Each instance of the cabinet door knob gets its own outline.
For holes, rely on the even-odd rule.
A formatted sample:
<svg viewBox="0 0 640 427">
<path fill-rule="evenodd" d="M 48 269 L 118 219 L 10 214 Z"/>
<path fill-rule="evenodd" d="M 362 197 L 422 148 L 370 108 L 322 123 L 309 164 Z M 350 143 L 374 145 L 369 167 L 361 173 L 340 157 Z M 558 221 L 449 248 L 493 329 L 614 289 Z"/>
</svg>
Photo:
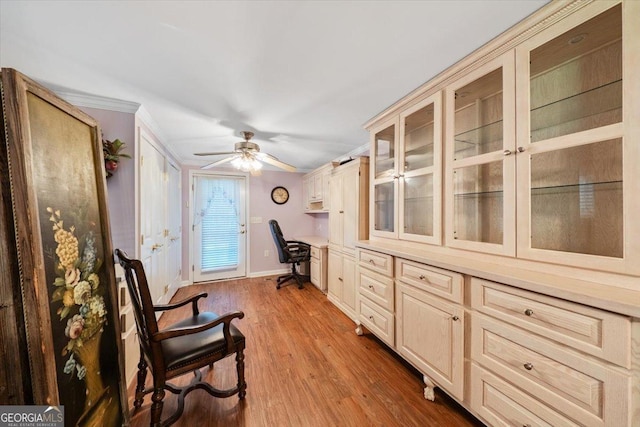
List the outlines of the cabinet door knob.
<svg viewBox="0 0 640 427">
<path fill-rule="evenodd" d="M 425 276 L 421 274 L 419 277 L 420 280 L 425 280 L 426 277 Z"/>
<path fill-rule="evenodd" d="M 344 213 L 344 211 L 342 210 L 340 210 L 339 213 Z"/>
<path fill-rule="evenodd" d="M 340 281 L 342 281 L 344 280 L 340 277 L 338 277 L 339 282 Z"/>
<path fill-rule="evenodd" d="M 369 315 L 368 317 L 372 322 L 374 319 L 375 318 L 371 315 Z"/>
<path fill-rule="evenodd" d="M 505 156 L 508 156 L 512 154 L 512 151 L 510 150 L 504 150 L 503 153 Z"/>
<path fill-rule="evenodd" d="M 374 288 L 374 286 L 372 285 L 368 285 L 369 288 L 373 290 Z"/>
<path fill-rule="evenodd" d="M 532 370 L 533 368 L 533 367 L 532 363 L 528 362 L 527 362 L 523 365 L 526 370 Z"/>
<path fill-rule="evenodd" d="M 520 153 L 524 152 L 525 150 L 525 148 L 521 146 L 519 147 L 517 147 L 517 151 Z"/>
<path fill-rule="evenodd" d="M 525 315 L 528 316 L 532 316 L 533 314 L 533 310 L 529 309 L 526 309 L 524 312 Z"/>
<path fill-rule="evenodd" d="M 459 316 L 455 315 L 452 317 L 453 322 L 454 321 L 458 321 L 459 320 Z"/>
</svg>

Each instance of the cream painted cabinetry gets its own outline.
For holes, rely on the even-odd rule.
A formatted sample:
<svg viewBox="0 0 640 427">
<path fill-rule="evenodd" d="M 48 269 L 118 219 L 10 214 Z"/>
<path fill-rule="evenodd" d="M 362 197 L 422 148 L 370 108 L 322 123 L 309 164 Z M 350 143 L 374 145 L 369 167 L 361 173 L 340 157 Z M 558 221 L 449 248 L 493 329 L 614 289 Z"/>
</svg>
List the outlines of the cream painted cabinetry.
<svg viewBox="0 0 640 427">
<path fill-rule="evenodd" d="M 126 383 L 130 384 L 136 374 L 140 356 L 139 347 L 137 336 L 137 330 L 135 322 L 134 314 L 126 282 L 124 279 L 124 271 L 119 264 L 115 264 L 115 270 L 118 287 L 118 300 L 120 320 L 120 325 L 122 345 L 124 352 L 125 367 L 124 368 Z"/>
<path fill-rule="evenodd" d="M 303 176 L 303 194 L 304 212 L 309 213 L 328 212 L 330 204 L 329 181 L 331 174 L 332 165 L 330 163 L 322 166 Z"/>
<path fill-rule="evenodd" d="M 372 199 L 370 215 L 372 219 L 371 234 L 376 236 L 396 238 L 436 244 L 440 244 L 441 238 L 441 213 L 442 117 L 441 94 L 438 92 L 416 103 L 398 115 L 378 125 L 371 132 L 371 151 L 373 160 L 371 170 L 371 190 Z"/>
<path fill-rule="evenodd" d="M 333 169 L 329 183 L 330 193 L 329 234 L 328 273 L 328 299 L 348 315 L 351 319 L 356 320 L 356 298 L 355 245 L 358 240 L 366 239 L 368 231 L 368 157 L 361 157 Z"/>
<path fill-rule="evenodd" d="M 640 145 L 640 99 L 632 94 L 640 93 L 640 80 L 633 77 L 640 73 L 640 27 L 633 21 L 640 13 L 638 1 L 600 1 L 552 2 L 538 13 L 441 74 L 370 121 L 366 126 L 371 136 L 372 173 L 371 238 L 416 241 L 437 245 L 443 253 L 465 252 L 477 259 L 494 259 L 543 271 L 560 265 L 578 276 L 581 268 L 636 276 L 640 275 L 640 222 L 633 217 L 640 209 Z M 415 114 L 429 97 L 434 97 L 434 112 L 439 112 L 437 97 L 443 93 L 444 159 L 434 166 L 434 179 L 442 166 L 444 187 L 434 189 L 433 196 L 442 194 L 444 215 L 434 214 L 434 239 L 416 237 L 426 223 L 416 222 L 407 214 L 414 203 L 421 211 L 432 212 L 426 201 L 430 191 L 417 192 L 407 187 L 419 169 L 409 170 L 417 152 L 411 148 L 414 140 L 422 140 L 425 127 L 415 134 Z M 421 175 L 419 189 L 430 189 L 430 180 Z M 434 114 L 434 154 L 437 147 L 438 120 Z M 444 245 L 440 246 L 438 228 L 441 224 Z"/>
<path fill-rule="evenodd" d="M 364 332 L 360 326 L 364 326 L 391 347 L 395 347 L 395 302 L 393 272 L 393 257 L 388 255 L 360 249 L 357 253 L 358 263 L 356 274 L 356 281 L 358 292 L 358 315 L 356 332 L 360 335 Z"/>
</svg>

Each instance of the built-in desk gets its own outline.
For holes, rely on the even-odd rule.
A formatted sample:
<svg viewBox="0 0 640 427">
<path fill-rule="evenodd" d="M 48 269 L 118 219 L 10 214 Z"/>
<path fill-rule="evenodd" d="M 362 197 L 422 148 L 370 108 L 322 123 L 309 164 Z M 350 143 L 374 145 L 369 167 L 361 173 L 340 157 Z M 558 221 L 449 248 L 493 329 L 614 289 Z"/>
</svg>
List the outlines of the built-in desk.
<svg viewBox="0 0 640 427">
<path fill-rule="evenodd" d="M 327 260 L 328 240 L 326 237 L 318 236 L 295 236 L 294 239 L 311 245 L 310 271 L 310 281 L 325 294 L 327 291 Z"/>
</svg>

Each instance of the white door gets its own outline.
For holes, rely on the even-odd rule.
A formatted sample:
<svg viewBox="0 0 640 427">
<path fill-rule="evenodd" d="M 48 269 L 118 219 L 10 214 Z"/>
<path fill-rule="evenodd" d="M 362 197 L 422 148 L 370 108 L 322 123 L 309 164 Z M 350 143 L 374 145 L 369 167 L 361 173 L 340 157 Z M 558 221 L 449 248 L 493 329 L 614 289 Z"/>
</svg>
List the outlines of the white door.
<svg viewBox="0 0 640 427">
<path fill-rule="evenodd" d="M 246 276 L 246 177 L 243 175 L 193 174 L 193 213 L 192 217 L 193 245 L 193 282 L 225 279 Z"/>
<path fill-rule="evenodd" d="M 181 207 L 182 203 L 181 186 L 181 174 L 179 168 L 171 162 L 167 161 L 167 205 L 166 209 L 167 215 L 167 257 L 166 261 L 167 271 L 167 282 L 172 289 L 176 289 L 180 284 L 182 280 L 181 276 L 182 258 L 182 242 L 181 237 L 182 231 L 181 224 L 182 212 Z"/>
<path fill-rule="evenodd" d="M 155 148 L 148 135 L 141 131 L 140 138 L 140 228 L 141 232 L 140 251 L 140 259 L 144 266 L 152 298 L 155 303 L 160 302 L 165 293 L 166 280 L 165 269 L 165 251 L 166 247 L 165 216 L 166 185 L 164 172 L 165 156 Z"/>
</svg>

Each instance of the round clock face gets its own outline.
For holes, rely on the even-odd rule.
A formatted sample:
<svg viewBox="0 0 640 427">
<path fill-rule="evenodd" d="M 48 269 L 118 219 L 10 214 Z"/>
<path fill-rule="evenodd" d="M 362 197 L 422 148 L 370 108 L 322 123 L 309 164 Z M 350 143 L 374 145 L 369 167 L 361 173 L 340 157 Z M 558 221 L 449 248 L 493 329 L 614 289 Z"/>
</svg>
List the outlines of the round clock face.
<svg viewBox="0 0 640 427">
<path fill-rule="evenodd" d="M 281 186 L 278 186 L 273 189 L 271 193 L 271 197 L 273 201 L 277 204 L 283 204 L 287 202 L 289 198 L 289 194 L 287 189 Z"/>
</svg>

